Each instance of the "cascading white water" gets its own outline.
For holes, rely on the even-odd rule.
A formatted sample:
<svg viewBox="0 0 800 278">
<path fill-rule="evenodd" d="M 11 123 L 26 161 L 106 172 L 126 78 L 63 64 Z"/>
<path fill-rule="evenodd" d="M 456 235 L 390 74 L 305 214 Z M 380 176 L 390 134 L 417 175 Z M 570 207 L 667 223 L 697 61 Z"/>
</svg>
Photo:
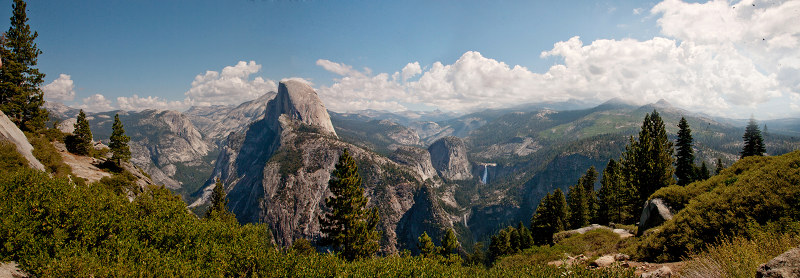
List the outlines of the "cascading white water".
<svg viewBox="0 0 800 278">
<path fill-rule="evenodd" d="M 484 171 L 481 180 L 483 184 L 485 184 L 487 183 L 488 171 L 488 165 L 484 165 Z"/>
</svg>

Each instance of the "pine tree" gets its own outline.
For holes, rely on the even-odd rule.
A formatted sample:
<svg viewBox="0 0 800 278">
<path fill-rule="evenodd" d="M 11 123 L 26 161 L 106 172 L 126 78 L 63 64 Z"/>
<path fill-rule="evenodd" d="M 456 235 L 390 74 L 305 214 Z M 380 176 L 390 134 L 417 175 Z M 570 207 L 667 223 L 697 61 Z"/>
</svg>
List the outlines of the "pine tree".
<svg viewBox="0 0 800 278">
<path fill-rule="evenodd" d="M 701 164 L 701 166 L 696 168 L 695 179 L 696 180 L 705 180 L 711 177 L 710 172 L 704 160 Z"/>
<path fill-rule="evenodd" d="M 448 229 L 441 241 L 442 243 L 442 254 L 446 256 L 458 250 L 458 243 L 457 238 L 453 229 L 451 228 L 452 229 Z"/>
<path fill-rule="evenodd" d="M 117 165 L 120 166 L 122 161 L 128 161 L 131 157 L 131 153 L 128 144 L 130 137 L 126 136 L 124 128 L 119 118 L 119 114 L 115 114 L 114 122 L 112 128 L 112 132 L 109 145 L 112 153 L 112 160 L 116 161 Z"/>
<path fill-rule="evenodd" d="M 218 177 L 216 179 L 215 185 L 213 189 L 210 201 L 211 205 L 207 211 L 206 210 L 205 218 L 208 219 L 220 220 L 226 222 L 235 220 L 235 215 L 228 210 L 227 204 L 228 202 L 223 184 Z"/>
<path fill-rule="evenodd" d="M 76 123 L 74 125 L 74 134 L 68 137 L 65 141 L 67 147 L 70 152 L 81 155 L 89 155 L 93 147 L 92 144 L 92 140 L 93 138 L 89 123 L 83 110 L 80 110 Z"/>
<path fill-rule="evenodd" d="M 762 136 L 756 121 L 754 118 L 751 118 L 746 128 L 745 132 L 743 136 L 744 144 L 743 148 L 741 152 L 741 159 L 749 156 L 763 156 L 765 152 L 765 147 Z"/>
<path fill-rule="evenodd" d="M 689 126 L 684 117 L 682 117 L 678 125 L 679 129 L 678 133 L 678 137 L 676 141 L 676 150 L 677 148 L 675 175 L 677 178 L 677 185 L 686 185 L 694 181 L 694 163 L 693 140 Z"/>
<path fill-rule="evenodd" d="M 437 252 L 437 248 L 430 237 L 428 236 L 427 232 L 423 232 L 423 234 L 419 237 L 418 238 L 418 243 L 417 247 L 418 247 L 420 251 L 420 255 L 423 256 L 427 257 L 432 256 Z"/>
<path fill-rule="evenodd" d="M 4 35 L 0 49 L 0 54 L 3 64 L 0 68 L 0 108 L 17 126 L 26 131 L 34 131 L 44 128 L 48 117 L 48 111 L 41 107 L 44 105 L 43 93 L 40 87 L 44 80 L 45 75 L 36 68 L 38 57 L 42 52 L 34 41 L 38 35 L 37 31 L 31 34 L 30 27 L 27 23 L 26 4 L 23 0 L 15 0 L 13 6 L 13 13 L 9 29 Z"/>
<path fill-rule="evenodd" d="M 584 199 L 586 203 L 586 214 L 590 222 L 597 218 L 597 205 L 596 194 L 594 188 L 598 175 L 599 175 L 594 166 L 590 166 L 590 167 L 583 176 L 579 179 L 579 183 L 583 188 Z"/>
<path fill-rule="evenodd" d="M 634 195 L 632 190 L 625 181 L 620 164 L 611 159 L 604 170 L 601 182 L 601 188 L 598 194 L 598 223 L 605 225 L 612 223 L 629 224 L 633 222 L 633 218 L 630 212 L 631 200 L 637 199 Z"/>
<path fill-rule="evenodd" d="M 517 227 L 516 230 L 518 234 L 519 242 L 519 250 L 524 250 L 533 247 L 534 242 L 533 241 L 533 237 L 531 231 L 522 224 L 524 223 L 520 222 L 519 222 Z"/>
<path fill-rule="evenodd" d="M 342 256 L 348 260 L 370 257 L 378 251 L 380 234 L 376 229 L 379 219 L 377 209 L 366 209 L 368 200 L 361 186 L 362 181 L 359 175 L 355 161 L 349 154 L 346 148 L 337 163 L 329 181 L 329 188 L 333 196 L 326 199 L 325 203 L 329 210 L 320 219 L 322 235 L 321 244 L 330 246 Z"/>
<path fill-rule="evenodd" d="M 724 166 L 722 162 L 721 158 L 717 158 L 716 164 L 715 175 L 721 174 L 719 173 L 724 170 Z"/>
<path fill-rule="evenodd" d="M 486 263 L 486 256 L 484 252 L 484 245 L 480 242 L 478 242 L 473 245 L 472 252 L 473 253 L 469 254 L 466 260 L 466 264 L 474 266 L 487 264 Z"/>
<path fill-rule="evenodd" d="M 491 261 L 493 261 L 502 256 L 514 253 L 511 243 L 511 235 L 506 229 L 502 229 L 496 234 L 491 237 L 491 241 L 489 246 L 489 250 Z"/>
<path fill-rule="evenodd" d="M 575 229 L 583 227 L 589 225 L 588 204 L 586 198 L 586 194 L 583 186 L 579 184 L 568 187 L 569 189 L 566 200 L 568 205 L 569 213 L 569 228 Z"/>
<path fill-rule="evenodd" d="M 568 212 L 565 197 L 563 193 L 560 189 L 556 189 L 552 194 L 549 193 L 541 200 L 531 221 L 531 231 L 533 235 L 535 244 L 539 245 L 552 244 L 553 240 L 553 235 L 558 232 L 563 231 L 567 225 Z"/>
<path fill-rule="evenodd" d="M 661 188 L 675 183 L 673 176 L 674 170 L 673 165 L 674 159 L 672 155 L 674 153 L 672 143 L 668 139 L 664 123 L 655 109 L 652 114 L 646 114 L 637 140 L 631 139 L 621 159 L 627 183 L 638 193 L 638 198 L 633 201 L 631 214 L 635 215 L 637 211 L 641 210 L 642 206 L 652 193 Z"/>
</svg>

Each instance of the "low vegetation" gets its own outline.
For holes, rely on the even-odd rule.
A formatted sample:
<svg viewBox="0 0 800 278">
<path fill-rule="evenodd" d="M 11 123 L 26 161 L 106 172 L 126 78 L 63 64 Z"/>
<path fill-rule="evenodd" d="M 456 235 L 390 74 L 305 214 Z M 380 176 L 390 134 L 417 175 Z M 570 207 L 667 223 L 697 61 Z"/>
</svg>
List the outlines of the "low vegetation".
<svg viewBox="0 0 800 278">
<path fill-rule="evenodd" d="M 756 236 L 754 226 L 766 226 L 800 220 L 800 179 L 800 150 L 785 155 L 776 157 L 763 157 L 755 156 L 745 158 L 708 180 L 689 184 L 685 188 L 667 187 L 656 192 L 653 197 L 662 197 L 671 205 L 683 209 L 656 231 L 643 238 L 637 254 L 638 258 L 661 261 L 672 261 L 677 260 L 691 253 L 701 252 L 708 245 L 725 236 L 740 236 L 750 239 Z"/>
</svg>

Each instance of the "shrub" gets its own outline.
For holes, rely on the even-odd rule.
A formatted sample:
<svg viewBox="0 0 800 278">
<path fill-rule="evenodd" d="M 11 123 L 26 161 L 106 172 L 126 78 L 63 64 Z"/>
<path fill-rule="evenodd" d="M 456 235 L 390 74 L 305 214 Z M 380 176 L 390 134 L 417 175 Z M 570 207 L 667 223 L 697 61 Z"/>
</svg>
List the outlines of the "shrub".
<svg viewBox="0 0 800 278">
<path fill-rule="evenodd" d="M 718 175 L 706 181 L 691 184 L 683 191 L 667 188 L 654 194 L 675 200 L 689 200 L 678 202 L 686 207 L 677 213 L 674 218 L 661 226 L 659 230 L 642 238 L 635 257 L 661 261 L 669 261 L 676 260 L 690 253 L 701 252 L 707 244 L 715 242 L 720 236 L 741 236 L 750 239 L 753 235 L 749 228 L 753 223 L 764 225 L 785 218 L 794 221 L 800 220 L 800 175 L 800 167 L 796 167 L 800 158 L 800 150 L 778 157 L 749 157 L 741 160 Z"/>
<path fill-rule="evenodd" d="M 27 167 L 28 162 L 16 149 L 15 144 L 5 140 L 0 140 L 0 171 L 13 171 L 22 168 Z"/>
</svg>

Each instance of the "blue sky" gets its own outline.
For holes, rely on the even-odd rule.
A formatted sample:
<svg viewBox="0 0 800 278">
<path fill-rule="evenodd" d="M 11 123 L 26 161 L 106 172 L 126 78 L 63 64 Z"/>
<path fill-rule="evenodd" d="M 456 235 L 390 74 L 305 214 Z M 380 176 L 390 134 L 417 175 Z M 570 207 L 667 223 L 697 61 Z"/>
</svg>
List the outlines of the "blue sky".
<svg viewBox="0 0 800 278">
<path fill-rule="evenodd" d="M 725 25 L 712 24 L 694 33 L 679 30 L 704 24 L 702 13 L 748 8 L 752 1 L 691 4 L 673 0 L 662 2 L 658 11 L 650 11 L 661 2 L 621 1 L 589 3 L 581 1 L 238 1 L 30 1 L 28 5 L 29 25 L 40 34 L 37 42 L 42 51 L 38 66 L 46 75 L 46 84 L 62 79 L 48 88 L 55 100 L 90 110 L 152 108 L 185 109 L 188 105 L 233 104 L 256 97 L 284 78 L 299 77 L 311 82 L 330 109 L 341 111 L 371 108 L 393 110 L 432 108 L 465 112 L 488 107 L 505 107 L 513 103 L 573 99 L 598 102 L 615 96 L 648 102 L 662 98 L 691 110 L 708 110 L 706 106 L 716 105 L 711 114 L 741 117 L 741 108 L 769 117 L 793 115 L 797 92 L 794 81 L 779 77 L 797 68 L 779 66 L 781 58 L 763 57 L 764 53 L 753 53 L 752 34 L 735 34 L 708 43 L 701 32 L 716 32 Z M 680 62 L 697 53 L 711 57 L 711 63 L 687 62 L 686 67 L 669 67 L 671 57 L 647 67 L 658 69 L 649 77 L 620 78 L 639 71 L 637 59 L 660 59 L 658 54 L 636 52 L 637 48 L 672 47 L 664 52 L 693 51 L 676 59 Z M 720 78 L 751 75 L 754 68 L 763 78 L 726 84 L 705 75 L 712 63 L 742 68 Z M 788 37 L 784 52 L 798 51 L 792 40 L 798 38 L 798 31 L 787 26 L 788 30 L 768 30 L 775 37 Z M 715 84 L 709 90 L 718 92 L 698 101 L 686 100 L 686 95 L 706 87 L 702 84 Z M 794 4 L 789 2 L 764 8 L 763 14 L 776 10 L 791 18 Z M 733 20 L 720 19 L 721 24 L 741 23 L 742 18 L 753 20 L 752 12 L 732 15 Z M 0 19 L 11 16 L 11 1 L 1 1 Z M 408 78 L 391 77 L 416 61 L 408 71 Z M 552 68 L 563 64 L 570 77 Z M 760 91 L 771 91 L 765 96 L 745 96 Z M 558 85 L 571 82 L 586 85 L 582 87 Z M 716 56 L 730 57 L 727 61 L 714 60 Z M 705 82 L 690 81 L 694 78 L 709 78 Z M 632 52 L 607 51 L 630 48 Z M 8 29 L 8 22 L 3 20 L 2 30 Z M 594 57 L 596 52 L 606 53 L 604 57 Z M 715 49 L 698 49 L 711 44 Z M 742 90 L 729 96 L 729 90 Z M 482 82 L 474 83 L 476 74 Z M 228 78 L 223 72 L 230 67 Z"/>
</svg>

